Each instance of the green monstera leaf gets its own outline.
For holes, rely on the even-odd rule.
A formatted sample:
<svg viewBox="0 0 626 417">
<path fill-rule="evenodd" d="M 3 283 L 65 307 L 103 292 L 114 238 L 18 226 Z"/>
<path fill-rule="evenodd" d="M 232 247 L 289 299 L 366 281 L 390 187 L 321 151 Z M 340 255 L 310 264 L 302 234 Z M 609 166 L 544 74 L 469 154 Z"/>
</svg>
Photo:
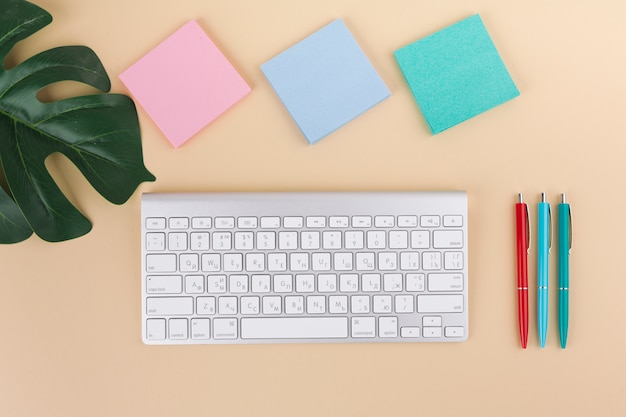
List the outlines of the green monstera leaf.
<svg viewBox="0 0 626 417">
<path fill-rule="evenodd" d="M 5 67 L 5 59 L 16 43 L 38 31 L 52 21 L 51 15 L 41 8 L 23 0 L 0 0 L 0 166 L 6 182 L 6 190 L 0 186 L 0 243 L 12 243 L 24 240 L 34 232 L 46 241 L 62 241 L 82 236 L 91 230 L 91 222 L 69 202 L 46 169 L 45 161 L 52 153 L 61 153 L 71 160 L 97 191 L 111 203 L 122 204 L 128 200 L 140 183 L 156 179 L 144 166 L 137 112 L 133 102 L 128 96 L 117 94 L 98 94 L 76 97 L 45 103 L 36 97 L 40 90 L 53 83 L 61 81 L 79 81 L 106 93 L 110 90 L 110 81 L 99 59 L 93 51 L 83 46 L 65 46 L 44 51 L 9 69 Z"/>
</svg>

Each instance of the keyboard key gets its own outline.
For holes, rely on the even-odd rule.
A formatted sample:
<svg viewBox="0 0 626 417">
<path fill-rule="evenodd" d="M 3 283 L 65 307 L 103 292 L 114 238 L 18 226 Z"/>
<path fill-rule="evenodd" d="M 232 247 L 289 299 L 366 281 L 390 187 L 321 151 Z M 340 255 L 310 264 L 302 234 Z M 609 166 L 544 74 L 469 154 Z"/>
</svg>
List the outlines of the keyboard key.
<svg viewBox="0 0 626 417">
<path fill-rule="evenodd" d="M 373 309 L 372 307 L 374 313 L 384 314 L 388 314 L 392 312 L 392 295 L 375 295 L 373 298 Z"/>
<path fill-rule="evenodd" d="M 283 219 L 284 224 L 284 228 L 303 228 L 304 225 L 304 221 L 303 217 L 289 216 Z"/>
<path fill-rule="evenodd" d="M 463 252 L 444 252 L 444 269 L 449 270 L 462 270 L 464 266 Z"/>
<path fill-rule="evenodd" d="M 175 319 L 169 319 L 169 338 L 175 340 L 183 340 L 187 339 L 188 335 L 188 322 L 186 318 L 179 318 Z"/>
<path fill-rule="evenodd" d="M 460 230 L 437 230 L 433 232 L 433 247 L 437 249 L 458 248 L 463 248 L 463 232 Z"/>
<path fill-rule="evenodd" d="M 370 313 L 370 296 L 355 295 L 350 298 L 351 309 L 351 313 L 356 314 L 365 314 Z"/>
<path fill-rule="evenodd" d="M 411 231 L 411 249 L 426 249 L 430 248 L 430 232 L 423 230 L 416 231 Z"/>
<path fill-rule="evenodd" d="M 323 232 L 322 239 L 323 243 L 322 247 L 327 250 L 334 249 L 341 249 L 342 245 L 341 232 L 335 231 L 327 231 Z"/>
<path fill-rule="evenodd" d="M 440 225 L 440 217 L 435 215 L 424 215 L 420 217 L 420 226 L 423 227 L 433 228 L 441 226 Z"/>
<path fill-rule="evenodd" d="M 192 232 L 190 235 L 190 249 L 197 251 L 204 251 L 209 250 L 210 246 L 210 236 L 208 232 Z"/>
<path fill-rule="evenodd" d="M 364 249 L 364 231 L 345 231 L 345 249 Z"/>
<path fill-rule="evenodd" d="M 165 229 L 166 225 L 166 219 L 164 218 L 156 218 L 152 217 L 150 218 L 146 218 L 146 222 L 145 223 L 146 229 L 151 230 L 160 230 Z"/>
<path fill-rule="evenodd" d="M 215 220 L 215 228 L 218 229 L 233 229 L 235 226 L 235 221 L 234 217 L 216 217 Z"/>
<path fill-rule="evenodd" d="M 455 291 L 459 292 L 463 290 L 463 283 L 464 285 L 463 275 L 459 273 L 429 273 L 428 276 L 428 290 L 433 292 L 440 291 Z"/>
<path fill-rule="evenodd" d="M 212 246 L 214 250 L 219 251 L 227 251 L 232 249 L 232 234 L 229 232 L 214 232 L 212 235 Z"/>
<path fill-rule="evenodd" d="M 204 276 L 200 275 L 186 275 L 185 278 L 185 292 L 188 294 L 203 294 L 205 289 L 204 284 Z"/>
<path fill-rule="evenodd" d="M 237 314 L 238 310 L 238 301 L 237 297 L 224 296 L 222 297 L 218 297 L 218 315 L 233 315 Z"/>
<path fill-rule="evenodd" d="M 398 226 L 401 227 L 405 227 L 409 228 L 413 227 L 417 227 L 418 223 L 418 221 L 417 216 L 409 215 L 401 215 L 403 216 L 398 216 Z"/>
<path fill-rule="evenodd" d="M 349 227 L 349 217 L 345 216 L 331 216 L 329 220 L 330 227 L 333 228 L 345 228 Z"/>
<path fill-rule="evenodd" d="M 238 324 L 237 319 L 233 318 L 217 318 L 213 320 L 213 337 L 216 339 L 236 339 L 238 336 Z"/>
<path fill-rule="evenodd" d="M 417 313 L 462 313 L 464 309 L 463 295 L 417 295 Z"/>
<path fill-rule="evenodd" d="M 300 274 L 295 276 L 296 284 L 296 292 L 301 293 L 310 293 L 314 292 L 315 286 L 315 275 L 311 274 Z"/>
<path fill-rule="evenodd" d="M 306 224 L 308 228 L 325 228 L 326 226 L 326 218 L 324 217 L 318 217 L 309 216 L 306 220 Z"/>
<path fill-rule="evenodd" d="M 408 295 L 396 295 L 394 300 L 395 308 L 395 313 L 411 313 L 415 312 L 414 296 Z"/>
<path fill-rule="evenodd" d="M 395 226 L 395 217 L 393 216 L 375 216 L 374 221 L 375 227 L 380 228 L 390 228 Z"/>
<path fill-rule="evenodd" d="M 185 229 L 189 228 L 189 219 L 185 217 L 175 217 L 169 219 L 169 228 L 172 229 Z"/>
<path fill-rule="evenodd" d="M 337 292 L 337 278 L 336 274 L 318 274 L 318 291 L 322 293 Z"/>
<path fill-rule="evenodd" d="M 189 253 L 187 254 L 181 254 L 179 258 L 179 271 L 184 272 L 197 272 L 199 269 L 199 257 L 197 253 Z"/>
<path fill-rule="evenodd" d="M 281 221 L 280 217 L 262 217 L 261 220 L 261 228 L 264 229 L 277 229 L 281 227 Z"/>
<path fill-rule="evenodd" d="M 270 275 L 261 274 L 263 275 L 252 275 L 251 280 L 251 285 L 252 293 L 266 293 L 270 292 L 271 279 Z"/>
<path fill-rule="evenodd" d="M 192 220 L 192 229 L 210 229 L 212 225 L 212 219 L 209 217 L 193 217 Z"/>
<path fill-rule="evenodd" d="M 165 250 L 165 233 L 147 233 L 145 242 L 146 250 L 151 251 L 161 251 Z"/>
<path fill-rule="evenodd" d="M 183 232 L 174 232 L 168 234 L 168 249 L 171 251 L 183 251 L 187 250 L 187 233 Z"/>
<path fill-rule="evenodd" d="M 352 219 L 352 227 L 357 228 L 368 228 L 372 226 L 372 220 L 371 216 L 354 216 Z"/>
<path fill-rule="evenodd" d="M 422 252 L 422 269 L 427 271 L 434 270 L 438 270 L 442 268 L 442 261 L 441 252 Z"/>
<path fill-rule="evenodd" d="M 464 327 L 460 326 L 447 326 L 449 327 L 445 327 L 444 331 L 445 337 L 454 338 L 461 338 L 465 336 L 465 331 Z"/>
<path fill-rule="evenodd" d="M 345 317 L 279 317 L 275 318 L 241 318 L 241 335 L 242 339 L 327 339 L 348 338 L 348 319 Z"/>
<path fill-rule="evenodd" d="M 146 322 L 146 339 L 151 340 L 165 340 L 166 332 L 166 323 L 165 319 L 147 319 Z"/>
<path fill-rule="evenodd" d="M 153 316 L 164 316 L 187 315 L 193 314 L 193 297 L 148 297 L 146 300 L 146 306 L 147 314 Z"/>
<path fill-rule="evenodd" d="M 195 340 L 205 340 L 210 338 L 210 321 L 211 320 L 207 319 L 196 318 L 191 320 L 191 338 Z"/>
<path fill-rule="evenodd" d="M 216 312 L 216 301 L 215 297 L 196 297 L 196 311 L 198 315 L 214 315 Z"/>
<path fill-rule="evenodd" d="M 386 338 L 394 338 L 398 337 L 398 321 L 397 317 L 379 317 L 379 337 Z"/>
<path fill-rule="evenodd" d="M 175 254 L 147 254 L 146 257 L 146 272 L 176 272 L 177 268 L 177 258 Z"/>
<path fill-rule="evenodd" d="M 285 314 L 304 314 L 304 296 L 285 296 Z"/>
<path fill-rule="evenodd" d="M 442 325 L 442 321 L 441 316 L 424 316 L 422 320 L 422 325 L 425 327 L 441 327 Z"/>
<path fill-rule="evenodd" d="M 418 252 L 402 252 L 400 255 L 400 269 L 404 271 L 414 271 L 418 270 L 420 265 L 419 260 L 420 257 Z"/>
<path fill-rule="evenodd" d="M 320 248 L 320 232 L 316 231 L 305 231 L 307 232 L 302 232 L 301 237 L 301 249 L 306 250 L 316 250 Z"/>
<path fill-rule="evenodd" d="M 357 338 L 372 338 L 376 336 L 375 329 L 375 324 L 376 320 L 375 317 L 353 317 L 351 320 L 351 333 L 352 337 Z"/>
<path fill-rule="evenodd" d="M 278 232 L 278 238 L 279 244 L 278 246 L 280 250 L 292 250 L 297 249 L 298 245 L 298 232 Z"/>
<path fill-rule="evenodd" d="M 261 250 L 275 250 L 276 246 L 276 232 L 257 232 L 257 245 L 256 249 Z"/>
<path fill-rule="evenodd" d="M 425 274 L 421 273 L 410 273 L 406 275 L 406 291 L 411 292 L 420 292 L 425 291 Z"/>
<path fill-rule="evenodd" d="M 403 274 L 384 274 L 383 279 L 383 290 L 386 292 L 401 292 L 403 288 Z"/>
<path fill-rule="evenodd" d="M 438 338 L 442 336 L 442 331 L 441 327 L 423 327 L 422 330 L 424 339 L 425 338 Z"/>
<path fill-rule="evenodd" d="M 240 229 L 256 229 L 258 225 L 258 219 L 255 217 L 239 217 L 237 220 L 237 227 Z"/>
<path fill-rule="evenodd" d="M 182 293 L 182 276 L 178 275 L 158 275 L 156 276 L 148 276 L 146 282 L 146 292 L 150 294 L 178 294 Z"/>
<path fill-rule="evenodd" d="M 246 315 L 258 315 L 260 312 L 260 298 L 257 296 L 248 296 L 244 297 L 241 297 L 240 302 L 241 306 L 240 311 L 241 309 L 241 314 Z"/>
<path fill-rule="evenodd" d="M 401 337 L 404 338 L 419 338 L 420 336 L 420 327 L 408 326 L 406 326 L 401 328 Z"/>
<path fill-rule="evenodd" d="M 459 215 L 447 215 L 443 217 L 443 226 L 446 227 L 459 227 L 463 226 L 463 216 Z"/>
<path fill-rule="evenodd" d="M 307 301 L 307 314 L 324 314 L 326 311 L 326 296 L 307 296 L 306 303 Z"/>
<path fill-rule="evenodd" d="M 358 274 L 341 274 L 339 277 L 340 292 L 357 292 L 359 287 L 359 278 Z"/>
<path fill-rule="evenodd" d="M 386 232 L 382 231 L 367 231 L 367 249 L 386 249 Z"/>
<path fill-rule="evenodd" d="M 329 314 L 346 314 L 348 311 L 348 296 L 342 295 L 334 295 L 329 297 L 328 301 L 329 305 Z"/>
<path fill-rule="evenodd" d="M 389 231 L 389 249 L 408 249 L 408 231 Z"/>
</svg>

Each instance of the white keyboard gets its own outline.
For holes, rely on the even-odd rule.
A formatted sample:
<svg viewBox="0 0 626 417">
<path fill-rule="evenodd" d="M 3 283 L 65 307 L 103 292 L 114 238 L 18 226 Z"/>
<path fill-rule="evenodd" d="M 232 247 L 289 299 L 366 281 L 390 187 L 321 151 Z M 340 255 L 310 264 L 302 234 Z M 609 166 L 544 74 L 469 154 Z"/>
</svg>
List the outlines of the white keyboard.
<svg viewBox="0 0 626 417">
<path fill-rule="evenodd" d="M 142 200 L 142 335 L 145 344 L 211 344 L 337 342 L 460 342 L 468 337 L 467 200 L 465 191 L 445 192 L 246 193 L 144 194 Z"/>
</svg>

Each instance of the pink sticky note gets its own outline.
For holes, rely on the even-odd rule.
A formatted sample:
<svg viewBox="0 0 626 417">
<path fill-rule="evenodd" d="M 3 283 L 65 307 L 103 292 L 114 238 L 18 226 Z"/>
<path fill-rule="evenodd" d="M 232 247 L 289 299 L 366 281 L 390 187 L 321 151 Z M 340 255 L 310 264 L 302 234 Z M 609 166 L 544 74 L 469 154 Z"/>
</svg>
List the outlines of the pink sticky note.
<svg viewBox="0 0 626 417">
<path fill-rule="evenodd" d="M 193 19 L 177 31 L 121 74 L 120 78 L 132 94 L 174 146 L 178 147 L 248 94 L 251 89 L 199 25 Z"/>
</svg>

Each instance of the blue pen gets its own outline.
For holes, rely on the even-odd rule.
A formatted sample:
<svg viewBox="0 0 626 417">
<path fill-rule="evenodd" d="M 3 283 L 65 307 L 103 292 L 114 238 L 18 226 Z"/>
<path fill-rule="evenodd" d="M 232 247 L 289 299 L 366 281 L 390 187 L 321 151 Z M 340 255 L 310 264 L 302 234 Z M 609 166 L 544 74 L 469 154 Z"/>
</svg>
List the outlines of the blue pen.
<svg viewBox="0 0 626 417">
<path fill-rule="evenodd" d="M 550 204 L 546 202 L 545 193 L 542 193 L 541 200 L 538 204 L 538 236 L 537 269 L 537 321 L 538 335 L 541 348 L 545 347 L 548 322 L 548 274 L 549 254 L 551 250 L 552 238 L 552 225 Z"/>
<path fill-rule="evenodd" d="M 562 194 L 562 200 L 558 207 L 558 221 L 559 225 L 558 238 L 558 279 L 559 293 L 558 302 L 560 343 L 562 348 L 566 347 L 568 328 L 569 302 L 569 256 L 572 245 L 572 226 L 570 205 L 565 202 L 565 194 Z"/>
</svg>

